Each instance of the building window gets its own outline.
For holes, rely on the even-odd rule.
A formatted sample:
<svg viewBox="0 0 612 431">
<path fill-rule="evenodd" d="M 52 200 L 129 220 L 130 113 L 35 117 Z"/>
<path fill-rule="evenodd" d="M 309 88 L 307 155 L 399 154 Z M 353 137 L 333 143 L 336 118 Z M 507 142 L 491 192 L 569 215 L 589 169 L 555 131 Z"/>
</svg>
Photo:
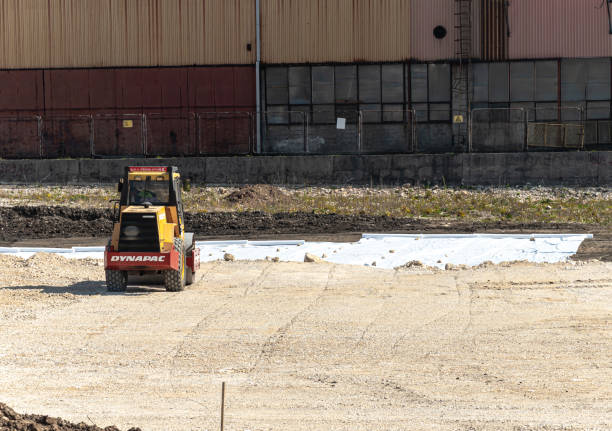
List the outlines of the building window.
<svg viewBox="0 0 612 431">
<path fill-rule="evenodd" d="M 451 113 L 451 66 L 448 64 L 416 64 L 411 66 L 411 96 L 412 108 L 416 113 L 416 121 L 421 122 L 446 122 L 450 121 Z"/>
</svg>

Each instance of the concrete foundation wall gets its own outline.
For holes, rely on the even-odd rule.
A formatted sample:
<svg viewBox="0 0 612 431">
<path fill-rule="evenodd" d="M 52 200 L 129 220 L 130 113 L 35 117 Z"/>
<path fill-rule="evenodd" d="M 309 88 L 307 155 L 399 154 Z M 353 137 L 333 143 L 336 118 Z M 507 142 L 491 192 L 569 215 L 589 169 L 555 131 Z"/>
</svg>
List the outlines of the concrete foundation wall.
<svg viewBox="0 0 612 431">
<path fill-rule="evenodd" d="M 0 160 L 0 183 L 9 184 L 76 184 L 115 183 L 122 174 L 124 165 L 175 165 L 180 167 L 183 177 L 200 184 L 236 184 L 261 183 L 294 185 L 309 184 L 399 185 L 405 184 L 490 185 L 547 185 L 612 186 L 612 151 L 599 152 L 588 152 L 465 154 L 419 155 L 366 155 L 228 157 L 145 159 Z"/>
</svg>

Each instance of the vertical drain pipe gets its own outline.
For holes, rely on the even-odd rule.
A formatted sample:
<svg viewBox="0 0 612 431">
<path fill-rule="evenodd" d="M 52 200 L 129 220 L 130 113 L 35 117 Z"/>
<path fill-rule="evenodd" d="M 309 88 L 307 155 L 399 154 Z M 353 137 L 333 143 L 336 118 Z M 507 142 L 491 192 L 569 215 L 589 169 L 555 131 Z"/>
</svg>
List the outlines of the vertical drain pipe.
<svg viewBox="0 0 612 431">
<path fill-rule="evenodd" d="M 261 153 L 262 148 L 261 123 L 261 73 L 260 69 L 261 55 L 261 39 L 260 16 L 260 0 L 256 0 L 256 149 L 255 153 L 257 154 Z"/>
</svg>

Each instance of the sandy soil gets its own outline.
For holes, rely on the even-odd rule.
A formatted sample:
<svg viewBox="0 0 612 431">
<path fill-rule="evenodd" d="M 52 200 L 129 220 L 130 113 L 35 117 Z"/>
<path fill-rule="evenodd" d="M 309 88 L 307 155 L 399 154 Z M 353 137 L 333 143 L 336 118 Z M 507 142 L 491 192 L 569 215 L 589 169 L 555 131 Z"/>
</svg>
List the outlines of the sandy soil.
<svg viewBox="0 0 612 431">
<path fill-rule="evenodd" d="M 126 428 L 138 426 L 145 430 L 218 430 L 221 381 L 227 382 L 226 430 L 432 430 L 603 430 L 612 428 L 612 263 L 597 262 L 548 265 L 522 264 L 456 271 L 392 270 L 324 264 L 217 262 L 203 265 L 198 282 L 182 293 L 169 293 L 157 288 L 131 287 L 126 294 L 106 294 L 102 267 L 98 261 L 67 261 L 58 256 L 38 255 L 27 261 L 0 255 L 0 399 L 18 411 L 60 416 L 71 421 Z"/>
</svg>

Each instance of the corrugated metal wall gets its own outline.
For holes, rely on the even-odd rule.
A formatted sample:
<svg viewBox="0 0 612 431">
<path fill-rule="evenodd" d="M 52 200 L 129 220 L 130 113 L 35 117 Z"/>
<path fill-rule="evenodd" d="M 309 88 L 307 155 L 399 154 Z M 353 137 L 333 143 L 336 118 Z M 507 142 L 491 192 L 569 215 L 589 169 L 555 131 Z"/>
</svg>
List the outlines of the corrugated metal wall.
<svg viewBox="0 0 612 431">
<path fill-rule="evenodd" d="M 602 0 L 512 0 L 508 8 L 509 14 L 509 29 L 511 33 L 509 40 L 509 57 L 515 59 L 573 57 L 612 57 L 612 37 L 609 33 L 609 22 L 606 7 Z"/>
<path fill-rule="evenodd" d="M 481 19 L 480 19 L 482 31 L 481 45 L 482 59 L 488 61 L 501 61 L 507 58 L 508 33 L 507 20 L 507 10 L 508 4 L 507 0 L 475 0 L 481 2 Z"/>
<path fill-rule="evenodd" d="M 336 62 L 379 61 L 400 61 L 410 58 L 410 0 L 262 0 L 262 60 L 267 63 Z"/>
<path fill-rule="evenodd" d="M 0 68 L 33 68 L 187 65 L 241 64 L 255 63 L 255 2 L 251 0 L 0 0 Z M 252 51 L 247 50 L 248 43 L 252 44 Z"/>
<path fill-rule="evenodd" d="M 409 26 L 411 34 L 411 53 L 413 59 L 421 61 L 431 61 L 452 59 L 456 57 L 456 41 L 457 33 L 455 29 L 456 22 L 455 13 L 455 0 L 411 0 L 411 17 Z M 481 0 L 472 0 L 472 53 L 474 58 L 479 58 L 481 51 Z M 433 32 L 434 28 L 441 25 L 446 28 L 448 35 L 442 39 L 435 39 Z"/>
</svg>

